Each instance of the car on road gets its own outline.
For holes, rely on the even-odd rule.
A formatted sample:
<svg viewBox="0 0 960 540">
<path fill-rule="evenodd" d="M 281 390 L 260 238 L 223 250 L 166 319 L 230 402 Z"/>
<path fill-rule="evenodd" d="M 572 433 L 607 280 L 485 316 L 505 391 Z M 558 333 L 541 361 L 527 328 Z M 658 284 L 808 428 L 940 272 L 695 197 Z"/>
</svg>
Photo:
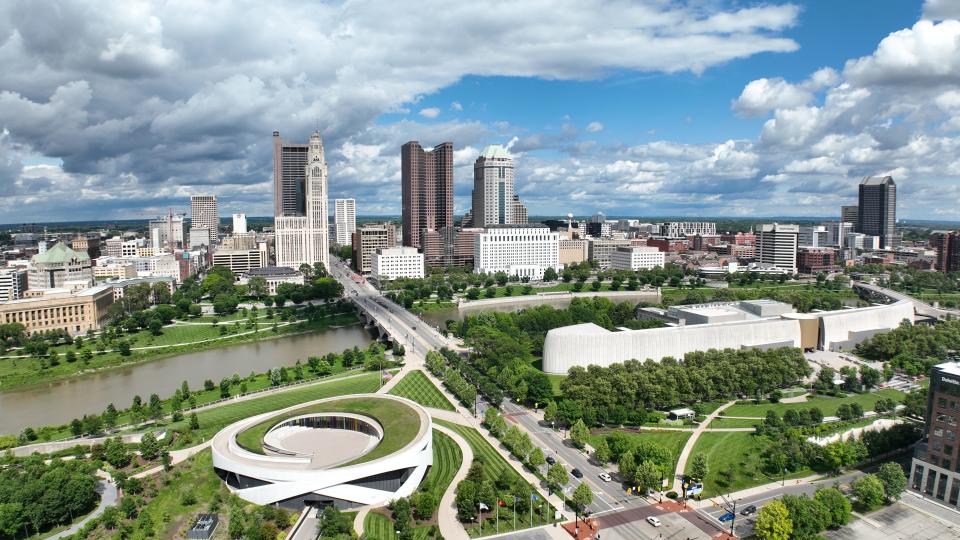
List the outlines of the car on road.
<svg viewBox="0 0 960 540">
<path fill-rule="evenodd" d="M 571 474 L 575 477 L 579 479 L 583 477 L 583 474 L 579 469 L 575 468 L 571 470 Z"/>
<path fill-rule="evenodd" d="M 750 505 L 740 511 L 740 514 L 744 516 L 748 516 L 753 514 L 757 511 L 757 507 L 754 505 Z"/>
<path fill-rule="evenodd" d="M 599 475 L 599 478 L 605 482 L 611 482 L 612 478 L 610 474 L 605 472 Z"/>
<path fill-rule="evenodd" d="M 553 465 L 556 463 L 556 459 L 555 458 L 551 456 L 547 456 L 545 459 L 546 463 L 549 465 Z"/>
<path fill-rule="evenodd" d="M 654 527 L 659 527 L 661 526 L 661 522 L 657 517 L 653 516 L 646 517 L 646 521 Z"/>
</svg>

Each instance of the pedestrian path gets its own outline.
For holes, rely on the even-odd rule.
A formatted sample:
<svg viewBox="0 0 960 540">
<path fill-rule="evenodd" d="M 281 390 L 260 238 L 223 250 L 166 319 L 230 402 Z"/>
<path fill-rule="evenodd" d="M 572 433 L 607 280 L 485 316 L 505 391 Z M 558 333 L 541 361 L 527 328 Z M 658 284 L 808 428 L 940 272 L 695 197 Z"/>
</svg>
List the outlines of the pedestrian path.
<svg viewBox="0 0 960 540">
<path fill-rule="evenodd" d="M 691 436 L 687 441 L 677 461 L 675 477 L 672 486 L 672 490 L 678 493 L 683 492 L 682 481 L 687 461 L 697 440 L 703 432 L 707 431 L 707 427 L 713 420 L 719 416 L 722 411 L 736 403 L 737 401 L 733 400 L 715 409 L 693 432 Z M 732 428 L 734 429 L 724 431 L 744 430 L 744 428 Z M 754 428 L 746 428 L 745 431 L 754 431 Z"/>
<path fill-rule="evenodd" d="M 452 438 L 458 445 L 462 453 L 462 461 L 448 488 L 442 496 L 438 510 L 438 523 L 442 537 L 447 540 L 468 540 L 469 536 L 457 518 L 457 510 L 455 502 L 456 492 L 456 487 L 467 475 L 474 458 L 472 448 L 459 434 L 443 426 L 434 425 L 434 428 Z"/>
</svg>

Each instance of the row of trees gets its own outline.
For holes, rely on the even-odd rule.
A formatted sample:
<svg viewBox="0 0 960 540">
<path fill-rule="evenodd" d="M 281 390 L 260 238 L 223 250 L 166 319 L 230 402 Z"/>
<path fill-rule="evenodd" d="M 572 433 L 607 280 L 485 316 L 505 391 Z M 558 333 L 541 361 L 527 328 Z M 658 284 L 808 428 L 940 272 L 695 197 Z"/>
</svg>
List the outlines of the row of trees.
<svg viewBox="0 0 960 540">
<path fill-rule="evenodd" d="M 95 507 L 99 498 L 97 492 L 96 465 L 83 460 L 62 461 L 53 459 L 48 465 L 40 455 L 34 456 L 8 464 L 0 469 L 0 538 L 4 539 L 31 536 L 59 525 L 72 522 L 74 518 L 84 515 Z"/>
<path fill-rule="evenodd" d="M 931 366 L 942 361 L 948 351 L 960 349 L 960 321 L 956 320 L 939 321 L 933 325 L 913 325 L 905 321 L 894 330 L 878 334 L 858 344 L 855 350 L 858 355 L 873 360 L 888 362 L 891 366 L 904 369 L 908 374 L 919 375 L 927 373 Z"/>
</svg>

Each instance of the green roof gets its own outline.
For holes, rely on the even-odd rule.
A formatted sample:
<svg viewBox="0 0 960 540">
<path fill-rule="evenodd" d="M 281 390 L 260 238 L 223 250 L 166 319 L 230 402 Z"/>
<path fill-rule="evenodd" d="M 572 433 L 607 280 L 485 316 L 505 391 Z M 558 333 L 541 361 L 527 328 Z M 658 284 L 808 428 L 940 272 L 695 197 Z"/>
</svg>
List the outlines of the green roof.
<svg viewBox="0 0 960 540">
<path fill-rule="evenodd" d="M 487 159 L 511 159 L 511 156 L 507 149 L 500 145 L 489 145 L 481 152 L 480 157 Z"/>
<path fill-rule="evenodd" d="M 36 255 L 32 258 L 33 263 L 66 263 L 75 260 L 89 260 L 89 255 L 84 251 L 78 252 L 66 246 L 63 242 L 56 244 L 43 253 Z"/>
</svg>

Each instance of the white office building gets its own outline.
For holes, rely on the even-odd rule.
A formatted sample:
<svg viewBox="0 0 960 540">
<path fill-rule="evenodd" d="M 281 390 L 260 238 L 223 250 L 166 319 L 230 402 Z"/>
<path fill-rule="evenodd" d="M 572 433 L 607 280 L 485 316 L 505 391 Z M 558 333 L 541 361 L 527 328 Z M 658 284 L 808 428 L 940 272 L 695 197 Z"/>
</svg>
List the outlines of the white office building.
<svg viewBox="0 0 960 540">
<path fill-rule="evenodd" d="M 213 266 L 223 266 L 228 268 L 238 277 L 252 269 L 268 266 L 269 260 L 267 242 L 261 242 L 257 249 L 245 250 L 247 249 L 219 249 L 212 254 Z"/>
<path fill-rule="evenodd" d="M 713 222 L 666 222 L 659 225 L 659 235 L 671 238 L 700 235 L 716 235 L 716 224 Z"/>
<path fill-rule="evenodd" d="M 417 248 L 411 247 L 393 247 L 395 248 L 379 249 L 373 255 L 371 276 L 378 281 L 391 280 L 401 278 L 424 278 L 424 256 Z"/>
<path fill-rule="evenodd" d="M 23 268 L 4 268 L 0 270 L 0 302 L 7 302 L 20 299 L 28 287 L 28 271 Z"/>
<path fill-rule="evenodd" d="M 852 250 L 876 250 L 880 249 L 880 237 L 868 235 L 861 233 L 852 232 L 845 235 L 844 248 Z"/>
<path fill-rule="evenodd" d="M 792 224 L 774 224 L 762 224 L 757 232 L 757 260 L 762 265 L 767 265 L 782 269 L 792 273 L 797 273 L 797 254 L 798 248 L 799 226 Z"/>
<path fill-rule="evenodd" d="M 511 225 L 487 226 L 487 232 L 476 234 L 474 263 L 476 272 L 491 274 L 499 272 L 533 280 L 542 280 L 544 272 L 547 268 L 559 269 L 559 233 L 551 232 L 548 227 L 539 224 Z"/>
<path fill-rule="evenodd" d="M 820 225 L 818 226 L 803 226 L 799 228 L 798 245 L 801 247 L 826 247 L 828 243 L 828 232 L 826 226 Z"/>
<path fill-rule="evenodd" d="M 212 240 L 211 231 L 206 228 L 191 228 L 189 232 L 189 248 L 192 249 L 198 248 L 201 246 L 211 246 Z"/>
<path fill-rule="evenodd" d="M 490 145 L 483 150 L 474 165 L 474 186 L 472 196 L 472 210 L 473 226 L 480 228 L 494 225 L 515 224 L 514 188 L 515 182 L 513 161 L 508 151 L 500 145 Z"/>
<path fill-rule="evenodd" d="M 283 267 L 299 268 L 301 264 L 312 264 L 320 262 L 329 269 L 328 203 L 327 198 L 327 167 L 320 133 L 316 131 L 310 136 L 305 178 L 306 216 L 275 216 L 275 236 L 277 265 Z"/>
<path fill-rule="evenodd" d="M 191 229 L 208 229 L 211 241 L 216 242 L 219 238 L 219 228 L 220 222 L 217 197 L 212 195 L 204 196 L 191 196 Z"/>
<path fill-rule="evenodd" d="M 171 213 L 164 217 L 149 222 L 150 244 L 156 252 L 165 250 L 171 252 L 175 249 L 184 246 L 184 220 L 182 215 L 174 215 Z"/>
<path fill-rule="evenodd" d="M 631 246 L 627 247 L 619 247 L 610 254 L 610 268 L 614 270 L 623 270 L 634 271 L 642 269 L 650 269 L 658 267 L 663 267 L 665 263 L 665 253 L 655 247 L 641 246 Z"/>
<path fill-rule="evenodd" d="M 335 239 L 337 244 L 341 246 L 351 245 L 352 241 L 352 236 L 356 229 L 356 218 L 355 199 L 335 199 Z"/>
<path fill-rule="evenodd" d="M 232 216 L 232 235 L 247 234 L 247 221 L 245 213 L 234 213 Z"/>
<path fill-rule="evenodd" d="M 845 248 L 844 244 L 846 236 L 849 233 L 854 232 L 854 224 L 850 222 L 838 221 L 824 222 L 823 224 L 827 232 L 826 243 L 830 246 L 835 246 L 839 248 Z"/>
</svg>

